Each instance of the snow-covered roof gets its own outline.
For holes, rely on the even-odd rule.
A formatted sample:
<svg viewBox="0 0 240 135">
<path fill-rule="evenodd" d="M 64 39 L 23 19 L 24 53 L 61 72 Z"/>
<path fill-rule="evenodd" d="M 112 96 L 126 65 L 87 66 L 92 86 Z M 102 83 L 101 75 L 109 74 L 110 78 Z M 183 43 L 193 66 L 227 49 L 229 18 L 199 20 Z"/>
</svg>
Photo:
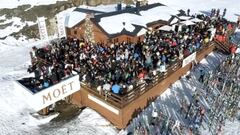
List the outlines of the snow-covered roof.
<svg viewBox="0 0 240 135">
<path fill-rule="evenodd" d="M 172 27 L 168 25 L 165 25 L 161 27 L 160 26 L 159 30 L 166 31 L 171 31 L 172 29 Z"/>
<path fill-rule="evenodd" d="M 181 21 L 180 24 L 183 24 L 188 26 L 191 25 L 195 25 L 195 23 L 189 20 L 185 20 L 187 21 Z"/>
<path fill-rule="evenodd" d="M 194 19 L 190 19 L 190 21 L 198 23 L 196 22 L 203 22 L 203 20 L 196 18 L 192 18 Z"/>
<path fill-rule="evenodd" d="M 145 11 L 140 11 L 140 15 L 143 17 L 141 19 L 145 20 L 147 24 L 148 23 L 158 20 L 162 20 L 167 21 L 173 16 L 171 15 L 175 15 L 179 12 L 176 10 L 174 10 L 169 7 L 165 6 L 159 6 L 155 7 Z"/>
<path fill-rule="evenodd" d="M 159 3 L 156 4 L 142 6 L 138 8 L 122 9 L 124 10 L 116 11 L 117 10 L 112 11 L 113 7 L 114 6 L 111 6 L 107 8 L 105 8 L 109 10 L 104 11 L 98 8 L 86 7 L 84 10 L 83 6 L 80 7 L 75 9 L 70 15 L 67 19 L 66 23 L 66 27 L 72 28 L 73 27 L 80 22 L 85 19 L 87 13 L 90 12 L 94 13 L 94 18 L 92 18 L 92 21 L 99 25 L 107 34 L 111 35 L 118 34 L 122 32 L 126 32 L 132 34 L 130 35 L 135 35 L 142 29 L 139 27 L 147 27 L 147 24 L 160 20 L 168 22 L 172 16 L 173 15 L 175 15 L 179 12 L 170 8 Z"/>
<path fill-rule="evenodd" d="M 219 9 L 220 9 L 221 13 L 220 11 L 221 16 L 225 7 L 227 10 L 225 17 L 227 19 L 231 21 L 236 22 L 240 13 L 240 7 L 239 0 L 184 0 L 184 2 L 181 0 L 148 0 L 148 4 L 159 2 L 163 4 L 173 8 L 177 10 L 181 10 L 188 11 L 186 10 L 190 9 L 190 14 L 199 13 L 208 14 L 210 13 L 212 8 Z"/>
<path fill-rule="evenodd" d="M 170 22 L 170 25 L 172 25 L 178 22 L 179 19 L 177 17 L 173 17 L 175 18 Z"/>
<path fill-rule="evenodd" d="M 100 5 L 96 7 L 89 6 L 83 5 L 82 5 L 77 8 L 68 16 L 67 17 L 65 24 L 66 27 L 71 28 L 80 22 L 85 19 L 87 12 L 91 12 L 95 14 L 95 15 L 109 12 L 113 12 L 116 11 L 116 5 L 112 5 L 114 4 L 110 5 Z"/>
<path fill-rule="evenodd" d="M 111 5 L 100 5 L 95 7 L 91 6 L 83 5 L 79 6 L 79 8 L 82 8 L 94 10 L 105 12 L 111 12 L 116 11 L 116 6 L 118 5 L 114 4 L 109 4 Z M 122 2 L 122 7 L 125 7 L 126 5 L 127 4 L 123 4 Z"/>
<path fill-rule="evenodd" d="M 100 22 L 98 24 L 109 34 L 113 34 L 120 33 L 124 28 L 126 31 L 133 32 L 134 30 L 134 26 L 132 25 L 137 25 L 145 27 L 147 27 L 147 24 L 156 21 L 161 20 L 165 21 L 169 21 L 172 16 L 172 15 L 176 15 L 179 12 L 166 6 L 159 5 L 152 8 L 145 10 L 141 10 L 140 9 L 139 14 L 133 13 L 125 13 L 127 12 L 120 13 L 116 15 L 105 16 L 100 18 Z"/>
<path fill-rule="evenodd" d="M 71 12 L 69 16 L 66 18 L 65 25 L 66 27 L 71 28 L 86 18 L 86 13 L 78 12 L 79 11 L 74 11 L 72 12 Z"/>
<path fill-rule="evenodd" d="M 179 16 L 178 18 L 181 20 L 188 20 L 192 18 L 188 16 L 187 16 Z"/>
<path fill-rule="evenodd" d="M 137 36 L 140 36 L 146 34 L 146 33 L 148 30 L 144 28 L 142 28 L 137 34 Z"/>
<path fill-rule="evenodd" d="M 134 22 L 139 20 L 139 23 L 143 25 L 145 24 L 143 23 L 142 23 L 139 15 L 127 13 L 122 13 L 124 14 L 113 15 L 115 16 L 104 17 L 100 20 L 99 24 L 107 33 L 112 34 L 118 33 L 122 31 L 125 28 L 126 31 L 133 32 L 133 30 L 136 28 L 132 25 L 135 24 L 139 24 L 136 22 Z"/>
</svg>

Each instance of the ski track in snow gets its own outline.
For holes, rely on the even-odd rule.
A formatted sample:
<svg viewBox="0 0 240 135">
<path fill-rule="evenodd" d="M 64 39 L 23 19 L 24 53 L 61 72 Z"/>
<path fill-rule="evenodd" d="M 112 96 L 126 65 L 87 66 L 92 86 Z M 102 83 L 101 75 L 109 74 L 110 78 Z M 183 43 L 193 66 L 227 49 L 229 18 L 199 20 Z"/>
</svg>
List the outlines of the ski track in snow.
<svg viewBox="0 0 240 135">
<path fill-rule="evenodd" d="M 207 68 L 209 72 L 210 71 L 212 71 L 227 57 L 216 52 L 212 52 L 206 59 L 202 59 L 201 64 L 194 68 L 195 70 L 191 72 L 191 79 L 187 81 L 185 77 L 177 81 L 160 96 L 147 108 L 138 116 L 137 117 L 143 118 L 147 116 L 149 119 L 151 116 L 152 111 L 155 106 L 159 112 L 160 110 L 166 115 L 173 118 L 178 120 L 185 125 L 188 126 L 189 122 L 191 122 L 187 119 L 184 119 L 184 115 L 183 117 L 179 112 L 180 108 L 180 103 L 179 101 L 184 98 L 188 101 L 187 102 L 191 101 L 194 90 L 198 90 L 205 91 L 204 88 L 203 84 L 200 83 L 197 78 L 199 78 L 200 73 L 200 69 Z M 221 134 L 226 135 L 239 135 L 240 133 L 240 121 L 236 120 L 233 122 L 227 120 L 226 124 L 223 128 L 223 130 Z M 131 123 L 127 128 L 128 131 L 133 131 L 133 125 L 137 124 L 139 120 L 137 118 L 133 118 L 135 119 L 129 123 Z M 207 129 L 201 128 L 200 130 L 201 134 L 206 135 L 211 135 L 210 131 L 208 129 L 204 122 L 203 126 Z M 207 108 L 211 108 L 205 98 L 201 96 L 200 99 L 200 103 L 204 105 L 206 109 Z"/>
</svg>

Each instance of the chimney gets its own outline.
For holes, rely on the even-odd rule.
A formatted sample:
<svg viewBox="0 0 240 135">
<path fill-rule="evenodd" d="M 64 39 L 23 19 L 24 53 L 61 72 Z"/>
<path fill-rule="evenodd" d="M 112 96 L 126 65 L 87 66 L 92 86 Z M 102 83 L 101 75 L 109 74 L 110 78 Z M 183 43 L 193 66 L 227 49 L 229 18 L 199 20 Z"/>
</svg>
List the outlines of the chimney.
<svg viewBox="0 0 240 135">
<path fill-rule="evenodd" d="M 140 1 L 136 1 L 136 8 L 138 9 L 140 6 Z"/>
<path fill-rule="evenodd" d="M 117 11 L 123 10 L 122 9 L 122 3 L 118 3 L 117 6 Z"/>
</svg>

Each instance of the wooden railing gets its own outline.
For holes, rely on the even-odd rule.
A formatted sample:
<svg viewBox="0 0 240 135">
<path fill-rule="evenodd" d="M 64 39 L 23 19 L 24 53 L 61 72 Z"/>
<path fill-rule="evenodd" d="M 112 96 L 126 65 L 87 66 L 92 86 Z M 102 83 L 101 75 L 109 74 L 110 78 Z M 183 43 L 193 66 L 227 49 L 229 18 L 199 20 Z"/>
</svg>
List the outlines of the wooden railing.
<svg viewBox="0 0 240 135">
<path fill-rule="evenodd" d="M 229 44 L 224 43 L 217 40 L 214 40 L 217 46 L 215 47 L 218 48 L 223 52 L 228 53 L 230 53 L 229 47 L 230 48 Z"/>
<path fill-rule="evenodd" d="M 88 90 L 91 93 L 100 98 L 105 100 L 111 104 L 119 108 L 123 108 L 124 107 L 133 101 L 137 98 L 144 94 L 152 88 L 168 77 L 176 71 L 182 67 L 182 61 L 178 60 L 174 62 L 170 64 L 170 65 L 165 73 L 158 73 L 152 80 L 152 82 L 148 83 L 149 84 L 145 83 L 139 84 L 138 86 L 133 89 L 128 91 L 121 96 L 113 93 L 111 92 L 107 93 L 107 95 L 103 92 L 99 93 L 96 89 L 91 87 L 86 84 L 82 84 L 81 86 Z M 207 49 L 208 48 L 214 45 L 216 45 L 216 43 L 217 42 L 213 41 L 206 44 L 202 44 L 201 48 L 198 50 L 197 51 L 197 56 Z M 229 37 L 234 31 L 234 30 L 228 32 L 227 37 Z"/>
<path fill-rule="evenodd" d="M 175 63 L 171 65 L 165 73 L 159 73 L 155 76 L 154 77 L 152 80 L 153 81 L 147 84 L 145 83 L 140 84 L 139 86 L 132 90 L 127 92 L 122 98 L 122 107 L 123 107 L 133 101 L 137 98 L 142 95 L 155 86 L 175 72 L 176 70 L 180 69 L 182 65 L 182 61 L 176 61 Z"/>
<path fill-rule="evenodd" d="M 231 44 L 229 40 L 229 37 L 235 32 L 236 28 L 237 27 L 233 27 L 233 29 L 227 30 L 226 39 L 224 42 L 218 41 L 216 38 L 214 41 L 216 44 L 217 45 L 216 48 L 218 48 L 224 52 L 226 53 L 230 53 L 230 49 L 229 51 L 230 47 L 230 43 Z"/>
<path fill-rule="evenodd" d="M 100 98 L 119 108 L 122 108 L 133 101 L 137 98 L 144 94 L 149 90 L 158 84 L 166 78 L 182 67 L 182 61 L 178 60 L 175 60 L 177 61 L 171 63 L 166 72 L 162 73 L 159 73 L 155 76 L 154 77 L 150 83 L 142 83 L 133 89 L 128 91 L 121 96 L 113 93 L 111 92 L 107 93 L 96 91 L 98 90 L 94 87 L 92 87 L 84 83 L 81 83 L 81 87 L 85 88 L 86 89 L 91 93 Z M 201 49 L 198 50 L 197 53 L 198 54 L 205 50 L 207 48 L 214 44 L 212 42 L 204 45 L 202 45 Z"/>
<path fill-rule="evenodd" d="M 104 93 L 102 90 L 102 92 L 96 91 L 98 90 L 94 87 L 92 87 L 84 83 L 81 83 L 81 87 L 82 87 L 87 90 L 91 93 L 100 98 L 105 100 L 119 108 L 123 107 L 122 106 L 122 97 L 113 93 L 109 92 L 108 93 Z"/>
</svg>

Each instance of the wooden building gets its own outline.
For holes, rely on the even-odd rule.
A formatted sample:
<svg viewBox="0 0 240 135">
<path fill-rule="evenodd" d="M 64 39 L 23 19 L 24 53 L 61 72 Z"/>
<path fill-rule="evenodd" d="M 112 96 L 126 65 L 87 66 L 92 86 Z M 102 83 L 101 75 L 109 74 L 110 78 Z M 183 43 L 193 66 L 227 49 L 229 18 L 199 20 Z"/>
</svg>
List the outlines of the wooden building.
<svg viewBox="0 0 240 135">
<path fill-rule="evenodd" d="M 141 6 L 137 3 L 135 7 L 127 7 L 123 9 L 121 5 L 118 5 L 114 11 L 110 11 L 106 12 L 81 8 L 77 8 L 67 17 L 66 22 L 66 29 L 68 37 L 84 38 L 86 39 L 87 32 L 92 33 L 93 40 L 96 42 L 107 43 L 124 42 L 122 41 L 129 42 L 135 42 L 144 40 L 144 35 L 149 28 L 154 30 L 164 25 L 168 25 L 172 20 L 174 15 L 178 14 L 178 11 L 173 10 L 166 6 L 159 3 L 154 4 Z"/>
</svg>

